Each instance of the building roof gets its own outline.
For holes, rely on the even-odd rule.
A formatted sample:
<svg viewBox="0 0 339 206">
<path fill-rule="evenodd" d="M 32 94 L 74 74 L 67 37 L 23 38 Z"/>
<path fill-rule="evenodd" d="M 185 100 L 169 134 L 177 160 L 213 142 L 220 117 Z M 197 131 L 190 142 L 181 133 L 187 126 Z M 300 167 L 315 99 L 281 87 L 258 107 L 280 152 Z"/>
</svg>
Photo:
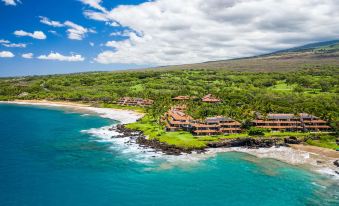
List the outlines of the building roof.
<svg viewBox="0 0 339 206">
<path fill-rule="evenodd" d="M 189 122 L 185 122 L 177 121 L 170 120 L 169 123 L 172 125 L 186 125 L 191 124 Z"/>
<path fill-rule="evenodd" d="M 137 98 L 131 97 L 123 97 L 118 100 L 119 105 L 120 104 L 135 105 L 149 105 L 153 104 L 154 101 L 150 99 Z"/>
<path fill-rule="evenodd" d="M 228 117 L 220 116 L 216 116 L 214 117 L 210 117 L 206 118 L 205 122 L 208 123 L 217 123 L 227 121 L 234 121 L 234 120 Z"/>
<path fill-rule="evenodd" d="M 187 121 L 192 119 L 192 117 L 179 110 L 171 109 L 171 111 L 170 109 L 168 113 L 173 119 L 178 120 L 183 120 Z"/>
<path fill-rule="evenodd" d="M 267 123 L 265 124 L 270 123 L 275 124 L 279 123 L 280 124 L 286 123 L 285 124 L 287 123 L 288 124 L 294 124 L 299 123 L 299 124 L 301 123 L 300 120 L 292 121 L 281 121 L 278 119 L 276 120 L 271 121 L 273 120 L 254 120 L 251 122 L 256 123 Z"/>
<path fill-rule="evenodd" d="M 211 94 L 209 94 L 205 96 L 202 98 L 203 103 L 204 102 L 214 103 L 221 102 L 221 100 L 215 97 Z"/>
<path fill-rule="evenodd" d="M 319 118 L 315 116 L 307 113 L 300 113 L 299 116 L 304 119 L 304 118 L 317 119 Z"/>
<path fill-rule="evenodd" d="M 228 131 L 241 130 L 241 128 L 222 128 L 219 130 L 224 131 Z"/>
<path fill-rule="evenodd" d="M 175 100 L 189 100 L 190 98 L 190 96 L 178 96 L 171 99 Z"/>
<path fill-rule="evenodd" d="M 291 128 L 295 128 L 302 129 L 302 127 L 300 126 L 256 126 L 256 127 L 272 129 L 278 129 Z"/>
<path fill-rule="evenodd" d="M 300 118 L 293 114 L 292 114 L 276 113 L 278 114 L 269 114 L 267 115 L 267 119 L 276 119 L 274 120 L 279 119 L 296 119 Z"/>
<path fill-rule="evenodd" d="M 233 122 L 221 123 L 219 124 L 222 126 L 239 126 L 242 124 L 236 121 Z"/>
<path fill-rule="evenodd" d="M 191 125 L 194 127 L 199 128 L 214 128 L 219 126 L 217 125 L 215 125 L 203 124 L 196 123 Z"/>
<path fill-rule="evenodd" d="M 266 120 L 264 119 L 271 120 L 287 120 L 294 119 L 297 121 L 303 120 L 306 119 L 312 119 L 313 121 L 315 120 L 319 120 L 319 118 L 313 115 L 306 113 L 293 114 L 291 113 L 270 113 L 265 116 L 260 114 L 261 113 L 257 113 L 256 115 L 257 119 Z M 308 120 L 304 120 L 306 121 Z"/>
</svg>

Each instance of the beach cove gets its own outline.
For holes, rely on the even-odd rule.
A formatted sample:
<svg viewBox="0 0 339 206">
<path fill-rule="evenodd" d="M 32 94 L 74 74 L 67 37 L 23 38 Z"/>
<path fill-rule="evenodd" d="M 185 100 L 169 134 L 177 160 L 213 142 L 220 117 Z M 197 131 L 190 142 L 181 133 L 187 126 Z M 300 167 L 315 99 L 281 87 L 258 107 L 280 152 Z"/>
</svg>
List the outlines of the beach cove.
<svg viewBox="0 0 339 206">
<path fill-rule="evenodd" d="M 330 196 L 329 206 L 337 201 L 335 192 L 338 185 L 331 183 L 331 180 L 313 173 L 309 173 L 307 169 L 320 169 L 311 164 L 315 162 L 319 159 L 314 158 L 314 154 L 304 151 L 300 151 L 289 148 L 278 148 L 251 150 L 242 148 L 210 149 L 204 154 L 184 154 L 180 156 L 169 156 L 153 150 L 141 147 L 125 138 L 110 138 L 117 134 L 110 128 L 118 123 L 129 123 L 135 121 L 143 115 L 129 111 L 106 109 L 89 107 L 88 105 L 59 103 L 51 102 L 15 102 L 18 104 L 31 104 L 40 106 L 33 106 L 33 110 L 52 111 L 66 115 L 77 115 L 79 119 L 98 118 L 94 113 L 98 114 L 103 117 L 98 121 L 105 121 L 100 125 L 88 125 L 88 128 L 78 128 L 74 124 L 74 132 L 85 136 L 79 139 L 85 140 L 108 148 L 102 149 L 105 157 L 100 160 L 106 160 L 98 167 L 96 161 L 85 164 L 93 169 L 99 168 L 103 166 L 108 168 L 119 165 L 137 165 L 136 169 L 133 166 L 129 169 L 152 175 L 161 173 L 161 179 L 169 173 L 178 172 L 180 179 L 189 174 L 194 174 L 198 176 L 202 175 L 206 178 L 212 178 L 210 184 L 216 184 L 218 171 L 224 173 L 220 185 L 212 185 L 218 192 L 224 192 L 228 189 L 234 188 L 238 192 L 242 191 L 233 184 L 239 183 L 248 184 L 252 181 L 247 180 L 240 171 L 231 171 L 239 166 L 243 169 L 245 173 L 248 172 L 255 177 L 258 175 L 268 177 L 279 180 L 283 179 L 290 175 L 289 172 L 305 173 L 307 177 L 316 177 L 311 181 L 301 178 L 303 183 L 307 184 L 306 188 L 311 189 L 312 196 L 314 191 L 319 192 L 319 188 L 323 188 L 323 192 Z M 225 197 L 219 194 L 209 195 L 209 200 L 218 205 L 222 205 L 222 200 L 226 201 L 229 197 Z M 67 162 L 66 167 L 71 166 L 75 169 L 83 164 L 84 159 L 91 159 L 91 157 L 86 154 L 82 161 L 74 166 L 74 160 L 66 158 Z M 2 104 L 16 110 L 19 108 L 31 109 L 32 106 L 18 106 L 10 104 Z M 234 182 L 226 185 L 227 179 L 231 177 L 238 181 L 240 177 L 245 178 L 246 181 Z M 73 152 L 72 157 L 77 157 L 83 150 L 81 146 L 79 151 Z M 206 200 L 195 197 L 198 202 L 206 203 Z M 271 159 L 272 158 L 295 165 L 291 166 L 281 162 Z M 244 152 L 264 158 L 257 158 L 240 152 Z M 317 171 L 324 173 L 329 173 L 324 165 L 319 165 L 327 171 Z M 204 188 L 198 187 L 196 193 L 203 192 Z M 175 194 L 181 190 L 178 188 L 171 189 Z M 208 184 L 191 180 L 193 184 Z M 85 146 L 85 151 L 91 151 L 92 147 Z M 300 205 L 305 199 L 299 200 L 302 202 L 295 201 L 296 205 Z M 277 189 L 275 185 L 269 185 L 268 188 Z M 185 184 L 185 188 L 196 190 Z M 119 158 L 119 164 L 112 163 Z M 310 167 L 306 169 L 302 165 L 309 165 Z M 168 180 L 174 180 L 177 174 Z M 242 163 L 250 165 L 243 167 Z M 294 179 L 300 176 L 294 174 Z M 55 109 L 61 107 L 63 107 L 63 110 Z M 149 196 L 146 202 L 151 201 Z M 294 162 L 285 161 L 293 159 Z M 320 176 L 320 183 L 314 180 L 318 180 Z M 313 185 L 317 190 L 312 190 Z M 292 180 L 302 184 L 298 180 Z M 323 184 L 327 184 L 325 190 Z M 282 158 L 283 154 L 284 154 L 286 159 Z M 217 175 L 212 173 L 217 171 Z M 171 183 L 169 187 L 174 187 Z M 161 201 L 159 200 L 153 199 L 153 201 Z M 261 205 L 271 205 L 269 203 Z M 188 197 L 192 203 L 191 197 Z M 69 133 L 65 130 L 65 134 Z M 292 156 L 294 158 L 286 158 Z M 82 159 L 81 154 L 79 159 Z M 47 106 L 52 108 L 45 108 Z M 175 183 L 180 185 L 182 183 Z M 330 195 L 326 192 L 332 193 Z M 285 182 L 280 184 L 284 185 Z"/>
<path fill-rule="evenodd" d="M 254 149 L 238 147 L 226 148 L 210 148 L 201 155 L 195 153 L 191 155 L 198 159 L 204 157 L 196 157 L 199 156 L 203 156 L 206 154 L 210 155 L 223 152 L 241 152 L 250 154 L 260 158 L 272 158 L 293 165 L 303 165 L 310 169 L 332 176 L 339 179 L 339 174 L 335 172 L 337 169 L 333 162 L 339 158 L 338 152 L 329 149 L 300 144 L 296 145 L 291 144 L 290 147 L 270 148 L 264 148 Z M 112 120 L 119 121 L 119 125 L 122 124 L 122 125 L 132 123 L 143 117 L 144 113 L 137 112 L 132 110 L 124 109 L 100 108 L 91 106 L 88 104 L 72 102 L 39 100 L 17 100 L 13 101 L 1 102 L 0 103 L 5 103 L 23 105 L 27 105 L 63 108 L 83 113 L 87 113 L 96 114 L 103 118 L 107 118 Z M 99 130 L 91 130 L 87 132 L 105 139 L 111 139 L 112 137 L 122 135 L 120 131 L 113 124 L 113 130 L 111 125 L 104 127 Z M 141 151 L 143 148 L 138 145 L 133 145 L 134 147 L 138 147 Z M 129 141 L 127 135 L 124 140 Z M 161 152 L 160 150 L 161 155 L 165 155 Z"/>
</svg>

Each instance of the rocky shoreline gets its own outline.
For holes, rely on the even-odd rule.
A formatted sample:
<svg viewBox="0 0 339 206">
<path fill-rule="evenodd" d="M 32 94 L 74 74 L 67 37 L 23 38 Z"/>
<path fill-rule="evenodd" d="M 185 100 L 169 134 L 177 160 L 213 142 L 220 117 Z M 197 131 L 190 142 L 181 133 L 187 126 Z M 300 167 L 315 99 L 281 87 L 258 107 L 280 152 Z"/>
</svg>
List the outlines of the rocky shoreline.
<svg viewBox="0 0 339 206">
<path fill-rule="evenodd" d="M 206 148 L 202 149 L 188 149 L 177 147 L 173 145 L 169 145 L 161 142 L 155 139 L 149 139 L 144 135 L 142 131 L 137 131 L 126 128 L 122 123 L 118 125 L 111 129 L 117 131 L 120 135 L 111 138 L 116 138 L 129 137 L 134 140 L 138 144 L 143 147 L 151 148 L 162 152 L 166 154 L 177 155 L 184 153 L 192 153 L 193 151 L 199 153 L 206 151 L 205 149 L 210 148 L 217 148 L 238 147 L 242 147 L 251 149 L 262 148 L 269 148 L 274 146 L 277 147 L 284 146 L 288 146 L 288 144 L 298 144 L 302 142 L 295 137 L 283 138 L 285 139 L 277 138 L 253 138 L 249 137 L 247 138 L 227 139 L 220 142 L 212 142 L 208 143 Z"/>
<path fill-rule="evenodd" d="M 142 131 L 137 131 L 126 128 L 122 123 L 111 128 L 111 129 L 116 131 L 121 134 L 111 138 L 122 138 L 129 137 L 131 142 L 135 142 L 140 146 L 146 148 L 150 148 L 168 155 L 173 155 L 190 154 L 193 152 L 200 153 L 204 153 L 210 148 L 242 148 L 251 149 L 268 148 L 277 147 L 275 148 L 284 147 L 290 147 L 290 145 L 296 145 L 301 144 L 308 139 L 299 139 L 293 136 L 284 138 L 254 138 L 250 137 L 244 138 L 228 139 L 218 142 L 212 142 L 208 143 L 206 148 L 200 149 L 188 149 L 177 147 L 173 145 L 169 145 L 158 140 L 154 139 L 149 139 L 144 135 Z M 334 160 L 333 165 L 339 168 L 339 160 Z M 339 171 L 335 171 L 338 175 Z M 311 138 L 317 138 L 316 136 Z"/>
<path fill-rule="evenodd" d="M 111 130 L 116 130 L 120 135 L 112 137 L 113 138 L 119 138 L 128 137 L 132 140 L 134 141 L 142 147 L 154 149 L 154 150 L 170 155 L 181 155 L 182 153 L 186 153 L 190 154 L 194 151 L 198 153 L 201 153 L 205 151 L 205 149 L 188 149 L 177 147 L 174 145 L 169 145 L 165 143 L 163 143 L 155 139 L 149 139 L 144 135 L 142 131 L 137 131 L 126 128 L 123 124 L 120 124 L 115 127 L 111 128 Z"/>
</svg>

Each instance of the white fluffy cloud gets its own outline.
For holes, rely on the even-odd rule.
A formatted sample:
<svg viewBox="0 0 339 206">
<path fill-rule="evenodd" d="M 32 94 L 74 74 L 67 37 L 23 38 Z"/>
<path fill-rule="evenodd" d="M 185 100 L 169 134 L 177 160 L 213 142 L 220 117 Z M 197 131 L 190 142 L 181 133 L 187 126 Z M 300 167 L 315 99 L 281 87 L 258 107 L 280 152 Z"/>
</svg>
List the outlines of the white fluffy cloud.
<svg viewBox="0 0 339 206">
<path fill-rule="evenodd" d="M 26 53 L 21 55 L 23 56 L 21 57 L 28 59 L 32 59 L 33 57 L 33 53 Z"/>
<path fill-rule="evenodd" d="M 0 39 L 0 44 L 3 46 L 10 48 L 26 48 L 27 44 L 21 43 L 11 43 L 10 41 L 2 39 Z"/>
<path fill-rule="evenodd" d="M 3 43 L 2 45 L 9 48 L 26 48 L 27 44 L 21 43 Z"/>
<path fill-rule="evenodd" d="M 8 5 L 12 6 L 16 6 L 19 2 L 20 3 L 22 2 L 19 0 L 1 0 L 3 1 L 5 5 L 10 6 Z"/>
<path fill-rule="evenodd" d="M 84 4 L 89 5 L 91 7 L 99 10 L 104 12 L 107 10 L 99 4 L 103 3 L 102 2 L 102 0 L 79 0 Z"/>
<path fill-rule="evenodd" d="M 47 25 L 54 27 L 62 27 L 65 26 L 61 23 L 60 22 L 51 20 L 46 17 L 40 16 L 40 22 Z"/>
<path fill-rule="evenodd" d="M 86 17 L 96 20 L 108 22 L 116 22 L 136 32 L 130 32 L 127 39 L 119 41 L 109 41 L 105 45 L 113 48 L 102 52 L 94 59 L 98 62 L 106 64 L 113 63 L 153 64 L 157 65 L 191 63 L 241 57 L 255 55 L 312 42 L 338 38 L 339 30 L 339 5 L 337 0 L 239 0 L 192 0 L 188 1 L 176 0 L 158 0 L 146 2 L 139 5 L 122 5 L 110 10 L 102 9 L 99 1 L 81 1 L 92 8 L 83 12 Z"/>
<path fill-rule="evenodd" d="M 10 41 L 2 39 L 0 39 L 0 44 L 7 43 L 5 44 L 10 43 Z"/>
<path fill-rule="evenodd" d="M 82 26 L 74 23 L 70 21 L 66 21 L 63 23 L 62 23 L 58 21 L 50 20 L 50 19 L 46 17 L 40 16 L 40 22 L 47 25 L 54 27 L 68 27 L 67 31 L 68 35 L 68 38 L 72 40 L 81 40 L 85 37 L 87 33 L 94 33 L 96 32 L 92 29 L 89 29 Z M 51 33 L 56 34 L 56 30 Z"/>
<path fill-rule="evenodd" d="M 0 58 L 11 58 L 15 56 L 12 52 L 8 51 L 0 51 Z"/>
<path fill-rule="evenodd" d="M 84 61 L 85 59 L 85 58 L 78 54 L 72 54 L 69 56 L 65 56 L 59 53 L 55 52 L 51 52 L 50 54 L 46 55 L 41 55 L 37 57 L 38 59 L 45 60 L 51 60 L 64 61 L 73 62 Z"/>
<path fill-rule="evenodd" d="M 18 30 L 13 33 L 17 36 L 28 36 L 33 38 L 36 39 L 42 40 L 47 38 L 45 34 L 41 31 L 35 31 L 32 33 L 21 30 Z"/>
<path fill-rule="evenodd" d="M 69 39 L 76 40 L 82 40 L 88 32 L 89 33 L 95 33 L 95 31 L 91 29 L 89 29 L 74 23 L 70 21 L 66 21 L 64 24 L 64 25 L 70 27 L 67 29 L 68 37 Z"/>
</svg>

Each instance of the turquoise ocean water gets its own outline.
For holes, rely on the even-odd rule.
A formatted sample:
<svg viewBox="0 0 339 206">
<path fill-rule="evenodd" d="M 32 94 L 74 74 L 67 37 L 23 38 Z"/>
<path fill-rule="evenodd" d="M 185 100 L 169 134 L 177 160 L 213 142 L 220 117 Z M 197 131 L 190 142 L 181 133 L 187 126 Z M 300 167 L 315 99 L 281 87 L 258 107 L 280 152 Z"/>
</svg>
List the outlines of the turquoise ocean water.
<svg viewBox="0 0 339 206">
<path fill-rule="evenodd" d="M 338 205 L 338 182 L 303 169 L 270 159 L 259 159 L 246 154 L 233 152 L 220 154 L 194 163 L 172 164 L 175 158 L 168 159 L 157 156 L 147 156 L 147 161 L 142 161 L 147 151 L 137 152 L 130 152 L 128 146 L 112 141 L 105 141 L 84 131 L 117 123 L 94 115 L 86 115 L 66 110 L 33 106 L 23 106 L 4 104 L 0 104 L 0 206 L 51 206 L 140 205 L 162 205 L 166 206 L 195 205 L 207 206 L 228 205 Z"/>
</svg>

